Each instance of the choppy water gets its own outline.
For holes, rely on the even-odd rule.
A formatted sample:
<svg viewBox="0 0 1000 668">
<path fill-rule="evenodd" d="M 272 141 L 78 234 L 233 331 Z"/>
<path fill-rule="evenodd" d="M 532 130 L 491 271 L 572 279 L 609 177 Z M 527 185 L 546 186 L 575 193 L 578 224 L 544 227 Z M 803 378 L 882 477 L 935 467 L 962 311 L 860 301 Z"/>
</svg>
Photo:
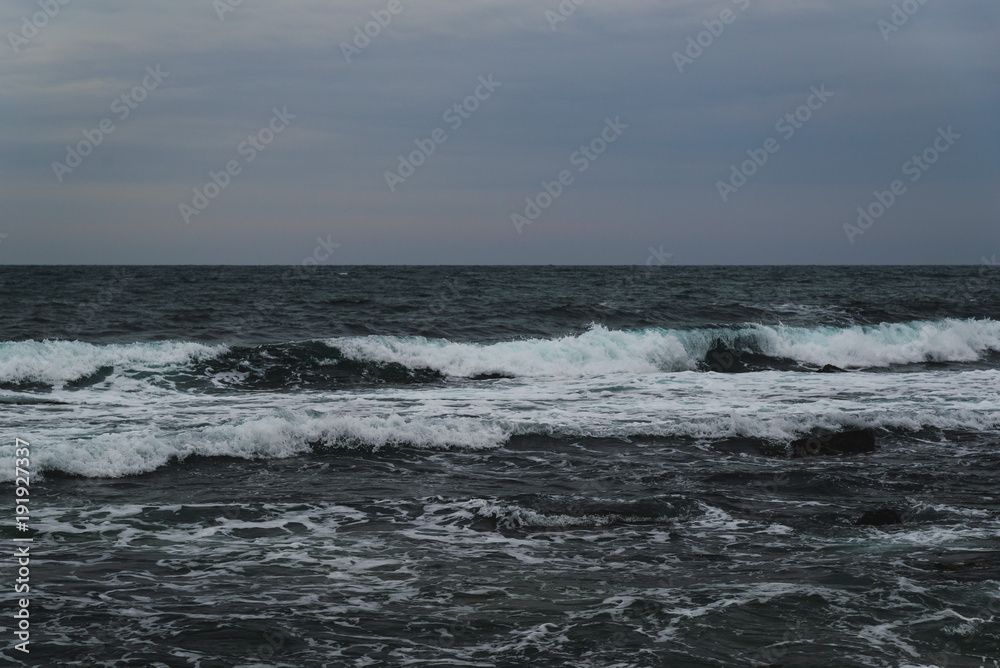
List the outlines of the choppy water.
<svg viewBox="0 0 1000 668">
<path fill-rule="evenodd" d="M 305 274 L 280 268 L 5 268 L 0 271 L 0 418 L 3 459 L 11 461 L 15 435 L 32 442 L 34 529 L 32 661 L 38 665 L 177 666 L 1000 666 L 1000 269 L 985 265 L 959 268 L 318 268 Z M 876 453 L 790 460 L 787 445 L 793 439 L 860 427 L 875 430 Z M 865 511 L 897 510 L 903 523 L 877 527 L 856 524 Z M 829 363 L 847 373 L 815 373 Z"/>
</svg>

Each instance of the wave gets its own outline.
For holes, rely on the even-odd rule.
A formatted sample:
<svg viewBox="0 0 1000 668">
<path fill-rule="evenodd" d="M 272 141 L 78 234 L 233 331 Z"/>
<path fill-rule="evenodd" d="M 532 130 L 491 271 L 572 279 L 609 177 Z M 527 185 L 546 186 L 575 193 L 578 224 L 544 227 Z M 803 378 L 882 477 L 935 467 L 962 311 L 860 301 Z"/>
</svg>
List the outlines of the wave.
<svg viewBox="0 0 1000 668">
<path fill-rule="evenodd" d="M 14 390 L 76 389 L 98 384 L 123 374 L 136 378 L 152 380 L 176 389 L 209 391 L 234 389 L 253 390 L 334 389 L 347 385 L 388 383 L 397 384 L 435 382 L 443 377 L 432 369 L 410 369 L 396 363 L 345 358 L 339 350 L 319 341 L 310 341 L 249 347 L 222 345 L 212 346 L 189 342 L 142 343 L 120 345 L 97 345 L 76 341 L 0 342 L 0 388 Z"/>
<path fill-rule="evenodd" d="M 438 415 L 405 415 L 394 412 L 383 415 L 317 414 L 313 411 L 280 410 L 263 417 L 246 418 L 221 425 L 172 430 L 151 424 L 125 431 L 120 430 L 89 433 L 34 434 L 32 442 L 36 449 L 32 464 L 35 470 L 88 477 L 111 478 L 142 474 L 194 457 L 227 457 L 251 460 L 284 459 L 317 452 L 402 450 L 419 451 L 460 450 L 470 452 L 495 450 L 529 438 L 533 448 L 539 447 L 538 438 L 569 442 L 590 439 L 666 439 L 698 447 L 711 442 L 724 449 L 742 444 L 762 454 L 775 454 L 794 438 L 849 429 L 871 428 L 881 433 L 919 434 L 928 432 L 997 434 L 1000 429 L 1000 414 L 969 411 L 876 411 L 859 414 L 834 408 L 793 415 L 745 414 L 664 417 L 656 421 L 622 422 L 573 416 L 562 422 L 481 417 L 446 417 Z M 0 445 L 0 458 L 13 455 L 14 445 Z M 11 472 L 0 472 L 0 479 L 13 477 Z"/>
<path fill-rule="evenodd" d="M 213 386 L 220 389 L 311 389 L 315 390 L 336 389 L 346 386 L 372 384 L 392 384 L 397 385 L 431 383 L 442 380 L 440 372 L 426 368 L 411 368 L 396 362 L 358 359 L 343 355 L 341 350 L 322 341 L 308 341 L 294 343 L 260 346 L 255 348 L 235 347 L 211 359 L 204 360 L 192 369 L 194 385 L 198 384 L 198 379 L 210 379 Z"/>
<path fill-rule="evenodd" d="M 1000 322 L 989 320 L 943 320 L 865 326 L 804 328 L 755 324 L 733 327 L 674 330 L 656 328 L 637 331 L 611 330 L 596 324 L 583 334 L 552 339 L 531 339 L 490 344 L 462 343 L 416 337 L 407 338 L 379 336 L 332 339 L 327 343 L 340 349 L 346 357 L 435 370 L 446 376 L 471 378 L 487 376 L 585 376 L 618 373 L 647 373 L 704 369 L 708 353 L 718 348 L 768 357 L 772 368 L 789 368 L 787 361 L 818 368 L 828 364 L 855 369 L 933 362 L 975 362 L 991 351 L 1000 351 Z"/>
<path fill-rule="evenodd" d="M 942 320 L 860 326 L 807 328 L 753 324 L 717 328 L 613 330 L 597 324 L 581 334 L 545 339 L 526 339 L 487 344 L 418 337 L 362 336 L 246 347 L 179 342 L 97 345 L 74 341 L 0 342 L 0 388 L 23 390 L 89 386 L 119 374 L 165 381 L 177 389 L 224 390 L 336 389 L 346 385 L 432 383 L 448 378 L 480 379 L 510 377 L 581 377 L 614 374 L 642 374 L 711 369 L 709 354 L 720 349 L 746 355 L 755 362 L 753 369 L 812 370 L 829 364 L 846 369 L 886 368 L 894 365 L 977 362 L 1000 350 L 1000 322 L 989 320 Z"/>
<path fill-rule="evenodd" d="M 9 389 L 20 389 L 37 385 L 59 386 L 106 378 L 116 369 L 127 369 L 134 372 L 160 373 L 181 368 L 199 360 L 214 357 L 225 350 L 226 346 L 209 346 L 191 342 L 175 342 L 97 345 L 76 341 L 0 342 L 0 386 Z"/>
<path fill-rule="evenodd" d="M 598 500 L 587 497 L 562 497 L 547 495 L 534 495 L 517 498 L 514 502 L 480 498 L 461 501 L 433 501 L 425 503 L 424 511 L 439 524 L 463 526 L 482 531 L 517 532 L 587 529 L 628 525 L 642 525 L 672 523 L 680 518 L 697 514 L 700 509 L 695 502 L 664 496 L 652 497 L 639 501 Z"/>
<path fill-rule="evenodd" d="M 284 459 L 327 448 L 378 450 L 382 448 L 405 446 L 421 449 L 442 449 L 457 448 L 469 450 L 497 448 L 507 440 L 508 434 L 501 429 L 476 420 L 460 418 L 407 418 L 394 414 L 382 417 L 362 417 L 335 415 L 307 418 L 287 413 L 254 419 L 230 425 L 212 426 L 190 431 L 170 432 L 151 427 L 143 431 L 106 433 L 93 438 L 60 439 L 37 449 L 39 439 L 35 437 L 36 452 L 32 462 L 36 470 L 88 477 L 114 478 L 150 472 L 174 462 L 182 462 L 191 457 L 230 457 L 250 460 Z M 0 452 L 5 452 L 8 446 L 1 446 Z"/>
</svg>

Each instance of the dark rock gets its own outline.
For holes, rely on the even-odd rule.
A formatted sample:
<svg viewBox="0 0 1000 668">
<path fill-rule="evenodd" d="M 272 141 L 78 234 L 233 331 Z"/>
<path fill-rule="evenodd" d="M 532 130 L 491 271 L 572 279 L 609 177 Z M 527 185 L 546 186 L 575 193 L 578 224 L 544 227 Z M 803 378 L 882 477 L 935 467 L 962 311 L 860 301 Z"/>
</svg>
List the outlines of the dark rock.
<svg viewBox="0 0 1000 668">
<path fill-rule="evenodd" d="M 866 511 L 854 524 L 858 526 L 873 526 L 878 527 L 903 523 L 903 517 L 898 511 L 887 508 L 883 508 L 873 511 Z"/>
<path fill-rule="evenodd" d="M 814 456 L 831 455 L 835 456 L 873 452 L 875 448 L 874 432 L 869 429 L 834 433 L 812 438 L 795 440 L 791 444 L 791 458 Z"/>
<path fill-rule="evenodd" d="M 980 554 L 966 554 L 949 555 L 944 561 L 937 561 L 931 564 L 931 569 L 943 573 L 959 573 L 986 568 L 990 566 L 989 562 Z"/>
<path fill-rule="evenodd" d="M 806 370 L 799 363 L 792 359 L 771 357 L 761 352 L 752 350 L 754 346 L 753 342 L 747 341 L 742 344 L 736 343 L 733 348 L 720 339 L 716 339 L 711 348 L 699 364 L 699 368 L 704 371 L 713 371 L 719 373 L 742 373 L 772 370 L 791 371 L 799 371 Z"/>
<path fill-rule="evenodd" d="M 981 558 L 975 558 L 968 561 L 952 562 L 936 562 L 930 567 L 934 570 L 941 572 L 961 572 L 981 568 L 987 565 L 986 560 Z"/>
<path fill-rule="evenodd" d="M 817 371 L 820 373 L 841 373 L 845 372 L 845 370 L 836 366 L 831 364 L 827 364 Z"/>
<path fill-rule="evenodd" d="M 740 359 L 742 355 L 741 351 L 730 349 L 722 340 L 717 340 L 712 347 L 706 354 L 705 358 L 701 364 L 702 368 L 721 373 L 737 373 L 747 371 L 746 365 L 742 363 Z"/>
<path fill-rule="evenodd" d="M 488 373 L 478 374 L 471 377 L 472 380 L 484 380 L 507 379 L 511 379 L 515 378 L 515 376 L 499 372 Z"/>
</svg>

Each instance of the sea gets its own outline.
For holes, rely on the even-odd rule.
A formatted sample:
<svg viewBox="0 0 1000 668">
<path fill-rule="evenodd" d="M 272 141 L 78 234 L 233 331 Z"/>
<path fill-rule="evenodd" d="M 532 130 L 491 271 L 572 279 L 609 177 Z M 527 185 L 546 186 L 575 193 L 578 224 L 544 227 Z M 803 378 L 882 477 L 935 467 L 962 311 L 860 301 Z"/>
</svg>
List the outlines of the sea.
<svg viewBox="0 0 1000 668">
<path fill-rule="evenodd" d="M 779 267 L 457 267 L 18 267 L 0 267 L 0 487 L 4 501 L 0 664 L 41 666 L 188 667 L 755 667 L 1000 667 L 1000 268 L 985 260 L 977 266 Z M 875 451 L 794 457 L 790 442 L 849 430 L 872 430 Z M 30 451 L 28 513 L 15 512 L 15 448 Z M 15 539 L 30 537 L 30 592 L 15 594 Z M 18 601 L 28 598 L 31 653 L 15 649 Z"/>
</svg>

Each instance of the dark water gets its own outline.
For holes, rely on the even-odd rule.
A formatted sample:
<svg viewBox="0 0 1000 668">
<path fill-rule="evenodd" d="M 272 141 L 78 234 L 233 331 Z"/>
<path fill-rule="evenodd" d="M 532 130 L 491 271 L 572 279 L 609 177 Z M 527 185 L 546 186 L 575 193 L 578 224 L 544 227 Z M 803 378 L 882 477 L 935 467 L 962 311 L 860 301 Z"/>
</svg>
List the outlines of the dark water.
<svg viewBox="0 0 1000 668">
<path fill-rule="evenodd" d="M 31 666 L 998 666 L 1000 656 L 1000 270 L 982 267 L 795 268 L 361 268 L 1 268 L 0 414 L 4 460 L 12 462 L 15 435 L 32 443 Z M 872 429 L 878 449 L 862 455 L 789 458 L 790 440 L 849 429 Z M 880 510 L 894 523 L 870 527 L 864 513 Z M 23 662 L 9 643 L 3 659 Z M 13 497 L 13 464 L 3 476 Z M 815 373 L 828 364 L 845 373 Z"/>
</svg>

